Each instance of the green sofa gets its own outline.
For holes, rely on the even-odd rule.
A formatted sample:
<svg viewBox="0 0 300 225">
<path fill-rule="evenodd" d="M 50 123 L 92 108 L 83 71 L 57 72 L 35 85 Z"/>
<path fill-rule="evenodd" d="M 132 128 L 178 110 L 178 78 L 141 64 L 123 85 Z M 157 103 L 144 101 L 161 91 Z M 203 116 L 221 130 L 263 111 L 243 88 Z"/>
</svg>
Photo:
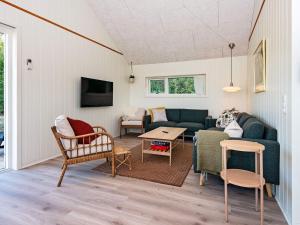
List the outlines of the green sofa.
<svg viewBox="0 0 300 225">
<path fill-rule="evenodd" d="M 264 123 L 255 117 L 246 113 L 242 113 L 238 115 L 237 121 L 243 130 L 243 136 L 239 140 L 245 140 L 257 142 L 262 144 L 265 146 L 265 150 L 263 154 L 264 173 L 264 177 L 268 183 L 279 185 L 279 176 L 280 154 L 280 145 L 277 139 L 277 130 Z M 253 153 L 249 153 L 243 152 L 232 151 L 231 156 L 228 161 L 228 168 L 236 168 L 248 170 L 253 171 L 255 170 L 255 158 Z M 222 131 L 225 129 L 215 128 L 216 120 L 209 118 L 207 122 L 207 130 L 217 130 Z M 201 172 L 196 170 L 197 161 L 196 156 L 197 149 L 194 145 L 193 159 L 194 169 L 195 172 Z M 196 143 L 195 137 L 194 142 Z"/>
<path fill-rule="evenodd" d="M 151 116 L 147 115 L 144 120 L 144 125 L 146 132 L 147 132 L 156 128 L 164 126 L 167 127 L 177 127 L 188 128 L 184 135 L 193 137 L 195 133 L 199 130 L 203 130 L 206 129 L 206 122 L 209 117 L 208 116 L 208 110 L 186 109 L 166 109 L 166 114 L 168 121 L 158 122 L 151 122 Z"/>
</svg>

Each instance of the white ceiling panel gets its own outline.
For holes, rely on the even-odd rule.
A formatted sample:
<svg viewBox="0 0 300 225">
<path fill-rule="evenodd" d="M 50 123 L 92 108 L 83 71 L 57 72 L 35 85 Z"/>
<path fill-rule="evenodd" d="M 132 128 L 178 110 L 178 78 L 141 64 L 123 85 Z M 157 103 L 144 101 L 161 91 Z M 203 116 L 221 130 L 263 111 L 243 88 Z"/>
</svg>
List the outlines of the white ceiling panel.
<svg viewBox="0 0 300 225">
<path fill-rule="evenodd" d="M 97 16 L 118 47 L 124 54 L 128 62 L 132 61 L 136 64 L 161 63 L 166 62 L 191 60 L 222 57 L 229 56 L 230 52 L 228 45 L 229 42 L 236 42 L 236 47 L 234 50 L 234 55 L 243 55 L 247 54 L 248 46 L 248 40 L 255 17 L 255 11 L 262 0 L 87 0 Z"/>
</svg>

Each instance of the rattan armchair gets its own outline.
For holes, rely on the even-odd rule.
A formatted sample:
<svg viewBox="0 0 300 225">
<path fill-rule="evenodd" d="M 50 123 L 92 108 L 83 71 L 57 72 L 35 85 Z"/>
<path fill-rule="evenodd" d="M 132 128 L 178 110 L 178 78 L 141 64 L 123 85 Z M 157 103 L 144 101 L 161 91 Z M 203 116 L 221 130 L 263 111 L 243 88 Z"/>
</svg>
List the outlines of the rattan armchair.
<svg viewBox="0 0 300 225">
<path fill-rule="evenodd" d="M 63 162 L 61 175 L 58 182 L 57 186 L 60 187 L 65 173 L 67 169 L 68 165 L 76 164 L 84 162 L 106 158 L 106 159 L 111 158 L 112 172 L 112 176 L 115 176 L 115 163 L 114 144 L 114 140 L 112 136 L 108 134 L 104 127 L 98 126 L 93 127 L 94 133 L 78 136 L 70 137 L 60 134 L 57 130 L 55 126 L 51 127 L 51 128 L 55 138 L 63 156 L 64 161 Z M 83 141 L 83 144 L 79 144 L 78 140 Z M 94 141 L 93 138 L 96 136 L 97 137 Z M 85 142 L 90 143 L 85 145 Z M 88 142 L 85 140 L 89 140 Z"/>
</svg>

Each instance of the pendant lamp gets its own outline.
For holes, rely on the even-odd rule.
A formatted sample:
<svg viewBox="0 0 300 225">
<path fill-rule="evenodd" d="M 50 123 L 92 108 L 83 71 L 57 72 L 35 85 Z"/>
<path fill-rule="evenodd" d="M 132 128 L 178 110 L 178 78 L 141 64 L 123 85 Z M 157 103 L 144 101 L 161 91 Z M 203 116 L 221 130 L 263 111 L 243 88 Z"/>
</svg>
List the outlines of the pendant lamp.
<svg viewBox="0 0 300 225">
<path fill-rule="evenodd" d="M 233 49 L 235 46 L 235 44 L 234 43 L 230 43 L 229 46 L 229 47 L 231 50 L 231 80 L 229 86 L 224 87 L 223 90 L 224 92 L 228 92 L 232 93 L 240 91 L 242 89 L 238 86 L 234 86 L 232 78 L 233 74 L 232 76 L 232 53 Z"/>
</svg>

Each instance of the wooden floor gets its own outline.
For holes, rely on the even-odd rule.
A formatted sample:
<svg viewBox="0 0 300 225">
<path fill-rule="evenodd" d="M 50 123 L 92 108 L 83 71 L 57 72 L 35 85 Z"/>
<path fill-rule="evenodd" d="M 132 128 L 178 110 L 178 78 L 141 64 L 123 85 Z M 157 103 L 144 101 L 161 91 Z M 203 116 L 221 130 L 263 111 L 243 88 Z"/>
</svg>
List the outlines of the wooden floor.
<svg viewBox="0 0 300 225">
<path fill-rule="evenodd" d="M 123 225 L 131 224 L 138 225 L 219 225 L 224 224 L 223 182 L 218 178 L 210 175 L 206 187 L 199 187 L 199 174 L 195 174 L 191 169 L 182 188 L 154 183 L 118 176 L 114 177 L 91 170 L 102 162 L 96 161 L 70 167 L 60 188 L 55 187 L 59 176 L 62 158 L 58 158 L 20 171 L 13 171 L 0 174 L 0 225 L 98 225 L 102 224 Z M 254 210 L 254 192 L 249 190 L 232 187 L 229 188 L 230 204 L 229 224 L 240 225 L 254 225 L 259 224 L 259 213 Z M 286 223 L 277 203 L 272 199 L 265 199 L 265 224 L 277 225 Z M 137 140 L 133 138 L 125 138 L 116 142 L 129 146 L 137 145 Z"/>
</svg>

